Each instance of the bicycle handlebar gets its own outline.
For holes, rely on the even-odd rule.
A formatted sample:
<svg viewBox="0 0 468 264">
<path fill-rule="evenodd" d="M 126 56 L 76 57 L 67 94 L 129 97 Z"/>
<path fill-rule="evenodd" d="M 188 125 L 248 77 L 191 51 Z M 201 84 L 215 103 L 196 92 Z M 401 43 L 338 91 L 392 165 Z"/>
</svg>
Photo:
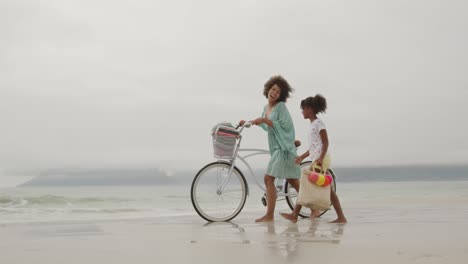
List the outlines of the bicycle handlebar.
<svg viewBox="0 0 468 264">
<path fill-rule="evenodd" d="M 252 122 L 250 121 L 245 122 L 243 125 L 241 125 L 240 124 L 235 128 L 238 129 L 239 134 L 242 133 L 243 129 L 246 128 L 250 128 L 252 126 Z M 240 129 L 237 128 L 241 127 L 240 128 Z"/>
<path fill-rule="evenodd" d="M 247 121 L 242 125 L 238 124 L 236 127 L 236 129 L 239 129 L 240 126 L 240 128 L 239 132 L 240 132 L 245 128 L 250 128 L 252 126 L 252 122 L 251 121 Z"/>
</svg>

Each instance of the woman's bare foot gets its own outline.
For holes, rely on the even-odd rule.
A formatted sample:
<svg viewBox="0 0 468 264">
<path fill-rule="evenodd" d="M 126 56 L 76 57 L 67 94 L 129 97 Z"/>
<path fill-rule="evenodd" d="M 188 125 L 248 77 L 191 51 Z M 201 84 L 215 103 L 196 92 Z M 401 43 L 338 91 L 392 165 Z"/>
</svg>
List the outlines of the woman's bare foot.
<svg viewBox="0 0 468 264">
<path fill-rule="evenodd" d="M 281 213 L 281 216 L 286 219 L 292 222 L 292 223 L 296 223 L 298 219 L 296 215 L 295 217 L 291 212 L 291 214 L 283 213 Z"/>
<path fill-rule="evenodd" d="M 274 221 L 274 217 L 265 215 L 265 216 L 262 217 L 255 220 L 255 222 L 270 222 Z"/>
<path fill-rule="evenodd" d="M 347 223 L 347 219 L 345 218 L 338 218 L 335 220 L 328 223 L 337 223 L 342 224 Z"/>
</svg>

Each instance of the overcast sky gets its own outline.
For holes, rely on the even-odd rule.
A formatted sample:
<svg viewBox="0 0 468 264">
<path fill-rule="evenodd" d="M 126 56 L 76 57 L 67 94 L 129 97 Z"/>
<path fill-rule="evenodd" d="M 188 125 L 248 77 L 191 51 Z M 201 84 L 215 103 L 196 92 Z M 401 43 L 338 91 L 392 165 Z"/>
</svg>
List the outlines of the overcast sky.
<svg viewBox="0 0 468 264">
<path fill-rule="evenodd" d="M 320 93 L 328 99 L 329 109 L 322 117 L 328 129 L 334 166 L 366 166 L 412 164 L 468 164 L 468 158 L 468 48 L 468 5 L 466 1 L 405 0 L 331 1 L 209 1 L 173 0 L 169 1 L 139 0 L 130 1 L 100 0 L 0 0 L 0 172 L 57 168 L 158 167 L 170 170 L 197 168 L 213 159 L 210 133 L 213 125 L 223 120 L 233 122 L 258 117 L 267 99 L 262 95 L 263 84 L 271 75 L 282 74 L 296 90 L 287 103 L 295 124 L 297 138 L 306 141 L 305 132 L 307 121 L 302 118 L 299 106 L 301 99 Z M 267 136 L 260 128 L 246 130 L 243 146 L 267 148 Z"/>
</svg>

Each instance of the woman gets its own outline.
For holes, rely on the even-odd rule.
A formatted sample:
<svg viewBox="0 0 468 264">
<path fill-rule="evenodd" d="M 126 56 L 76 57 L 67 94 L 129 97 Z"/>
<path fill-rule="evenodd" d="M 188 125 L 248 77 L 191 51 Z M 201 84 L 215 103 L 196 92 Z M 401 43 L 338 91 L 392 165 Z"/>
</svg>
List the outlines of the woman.
<svg viewBox="0 0 468 264">
<path fill-rule="evenodd" d="M 261 127 L 268 132 L 268 139 L 270 155 L 271 156 L 264 179 L 266 188 L 267 204 L 267 213 L 262 217 L 254 221 L 257 222 L 268 222 L 274 220 L 274 213 L 276 201 L 276 188 L 274 182 L 276 178 L 281 179 L 285 179 L 297 190 L 299 190 L 300 166 L 294 163 L 297 155 L 295 147 L 295 132 L 293 122 L 285 103 L 290 94 L 293 90 L 287 81 L 281 76 L 273 76 L 265 83 L 263 94 L 267 99 L 268 103 L 263 110 L 262 116 L 252 121 L 252 123 Z M 242 125 L 246 122 L 241 119 L 240 124 Z"/>
</svg>

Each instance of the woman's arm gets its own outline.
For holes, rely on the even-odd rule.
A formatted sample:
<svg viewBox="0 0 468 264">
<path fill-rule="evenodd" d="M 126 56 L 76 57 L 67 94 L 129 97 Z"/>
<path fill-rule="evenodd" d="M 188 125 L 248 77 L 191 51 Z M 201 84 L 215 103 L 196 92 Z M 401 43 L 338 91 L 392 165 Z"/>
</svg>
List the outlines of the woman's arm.
<svg viewBox="0 0 468 264">
<path fill-rule="evenodd" d="M 257 125 L 264 124 L 272 128 L 274 128 L 275 124 L 274 122 L 278 125 L 280 125 L 280 126 L 286 122 L 287 119 L 289 121 L 290 117 L 286 115 L 290 114 L 288 113 L 286 108 L 284 102 L 280 102 L 275 106 L 275 110 L 279 119 L 275 121 L 273 122 L 273 121 L 264 117 L 264 112 L 261 117 L 254 120 L 253 119 L 253 124 Z"/>
<path fill-rule="evenodd" d="M 268 125 L 269 127 L 273 127 L 273 122 L 270 120 L 266 118 L 261 117 L 259 118 L 258 118 L 252 121 L 253 124 L 255 125 L 259 125 L 263 123 L 264 124 Z"/>
</svg>

